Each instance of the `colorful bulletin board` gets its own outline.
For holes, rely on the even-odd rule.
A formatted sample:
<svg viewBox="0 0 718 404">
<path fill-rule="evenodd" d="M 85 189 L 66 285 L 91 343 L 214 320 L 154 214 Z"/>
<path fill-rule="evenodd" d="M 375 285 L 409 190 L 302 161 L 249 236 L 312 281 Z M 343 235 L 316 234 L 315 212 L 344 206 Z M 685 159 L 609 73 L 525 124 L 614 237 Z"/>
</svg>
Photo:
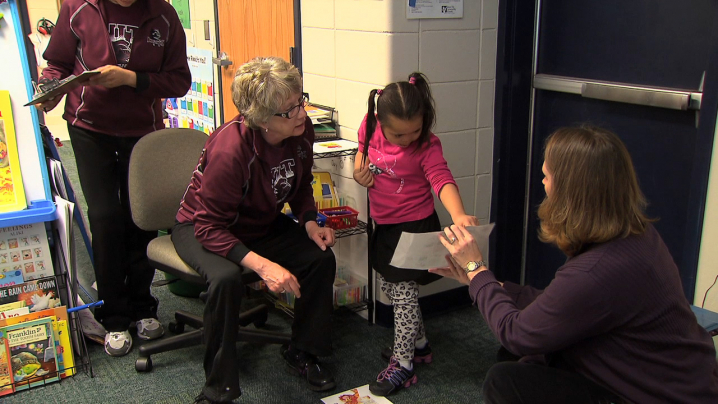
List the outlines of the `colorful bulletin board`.
<svg viewBox="0 0 718 404">
<path fill-rule="evenodd" d="M 183 98 L 167 98 L 165 108 L 168 113 L 168 126 L 174 128 L 187 128 L 196 129 L 211 135 L 215 128 L 214 87 L 214 69 L 212 63 L 212 54 L 210 50 L 194 48 L 187 48 L 187 55 L 188 61 L 192 77 L 192 85 L 190 90 Z"/>
</svg>

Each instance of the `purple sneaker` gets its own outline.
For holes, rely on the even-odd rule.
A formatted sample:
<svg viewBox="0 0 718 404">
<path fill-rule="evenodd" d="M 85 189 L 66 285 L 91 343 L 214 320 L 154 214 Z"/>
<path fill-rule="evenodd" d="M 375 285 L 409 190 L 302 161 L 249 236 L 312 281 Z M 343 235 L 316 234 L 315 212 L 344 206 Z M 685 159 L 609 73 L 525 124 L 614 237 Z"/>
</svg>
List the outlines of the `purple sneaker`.
<svg viewBox="0 0 718 404">
<path fill-rule="evenodd" d="M 412 371 L 401 366 L 396 358 L 392 356 L 390 359 L 388 367 L 379 373 L 376 380 L 370 383 L 369 388 L 372 394 L 379 396 L 385 396 L 389 395 L 403 387 L 407 388 L 417 383 L 417 377 L 415 374 L 413 368 Z"/>
</svg>

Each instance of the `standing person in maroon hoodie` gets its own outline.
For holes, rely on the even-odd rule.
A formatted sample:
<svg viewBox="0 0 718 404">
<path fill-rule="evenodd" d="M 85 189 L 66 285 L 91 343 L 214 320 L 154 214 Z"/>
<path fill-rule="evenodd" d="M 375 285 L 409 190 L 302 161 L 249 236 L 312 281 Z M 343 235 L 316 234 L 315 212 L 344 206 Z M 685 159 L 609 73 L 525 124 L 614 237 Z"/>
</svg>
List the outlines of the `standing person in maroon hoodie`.
<svg viewBox="0 0 718 404">
<path fill-rule="evenodd" d="M 440 240 L 450 253 L 449 267 L 430 271 L 457 279 L 469 286 L 469 295 L 504 348 L 522 358 L 517 362 L 499 362 L 489 369 L 483 387 L 485 403 L 718 403 L 718 363 L 713 342 L 705 329 L 698 324 L 683 291 L 678 269 L 661 237 L 645 214 L 646 201 L 639 187 L 629 153 L 617 135 L 603 129 L 585 126 L 558 129 L 546 141 L 543 170 L 546 197 L 539 207 L 540 239 L 558 246 L 569 258 L 558 270 L 552 282 L 543 290 L 496 280 L 477 245 L 465 228 L 454 226 L 445 229 L 446 238 Z"/>
<path fill-rule="evenodd" d="M 291 292 L 296 296 L 291 341 L 279 349 L 288 370 L 306 379 L 309 388 L 318 392 L 335 388 L 334 376 L 316 357 L 331 355 L 331 330 L 332 300 L 336 263 L 331 247 L 335 242 L 333 229 L 318 226 L 312 183 L 314 129 L 305 111 L 308 95 L 302 92 L 302 79 L 296 67 L 278 57 L 259 57 L 246 63 L 237 69 L 232 85 L 232 99 L 240 114 L 221 126 L 209 137 L 179 208 L 177 222 L 172 231 L 172 240 L 179 256 L 205 278 L 208 288 L 204 297 L 205 385 L 195 403 L 214 403 L 229 402 L 241 395 L 236 344 L 238 318 L 243 291 L 240 265 L 255 271 L 273 292 Z M 295 222 L 281 211 L 286 202 L 300 223 Z"/>
<path fill-rule="evenodd" d="M 132 338 L 128 330 L 132 321 L 137 325 L 137 337 L 147 340 L 158 338 L 165 332 L 157 317 L 158 300 L 149 293 L 154 271 L 146 258 L 146 245 L 157 234 L 142 231 L 134 225 L 130 212 L 127 189 L 129 157 L 134 144 L 145 134 L 163 128 L 161 97 L 183 97 L 191 86 L 191 76 L 187 62 L 185 33 L 174 8 L 164 0 L 65 0 L 44 57 L 48 63 L 41 76 L 40 83 L 53 79 L 61 79 L 90 70 L 102 72 L 85 85 L 67 93 L 63 117 L 66 121 L 88 210 L 98 294 L 104 305 L 96 309 L 95 316 L 109 332 L 105 337 L 105 351 L 112 356 L 126 355 L 132 347 Z M 53 109 L 63 97 L 57 97 L 38 106 L 45 111 Z"/>
</svg>

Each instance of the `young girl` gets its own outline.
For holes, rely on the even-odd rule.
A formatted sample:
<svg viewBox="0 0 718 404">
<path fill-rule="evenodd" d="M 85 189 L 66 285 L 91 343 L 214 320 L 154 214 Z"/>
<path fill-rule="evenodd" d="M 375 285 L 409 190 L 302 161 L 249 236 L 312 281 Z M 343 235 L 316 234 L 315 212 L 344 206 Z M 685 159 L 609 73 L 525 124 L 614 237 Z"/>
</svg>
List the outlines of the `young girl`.
<svg viewBox="0 0 718 404">
<path fill-rule="evenodd" d="M 432 354 L 425 333 L 418 301 L 419 286 L 435 281 L 438 277 L 425 271 L 397 268 L 389 265 L 402 232 L 418 233 L 440 231 L 441 227 L 433 202 L 432 188 L 456 224 L 478 225 L 477 218 L 466 214 L 457 186 L 443 156 L 440 140 L 430 130 L 434 123 L 435 113 L 434 101 L 426 77 L 420 73 L 412 73 L 408 80 L 390 84 L 382 90 L 371 90 L 368 102 L 368 112 L 358 131 L 359 149 L 355 161 L 354 180 L 368 189 L 372 218 L 377 224 L 371 240 L 371 263 L 377 272 L 382 290 L 393 304 L 395 327 L 394 351 L 386 350 L 385 357 L 390 357 L 389 364 L 370 385 L 370 390 L 374 395 L 386 396 L 402 387 L 407 387 L 417 382 L 412 363 L 431 362 Z"/>
</svg>

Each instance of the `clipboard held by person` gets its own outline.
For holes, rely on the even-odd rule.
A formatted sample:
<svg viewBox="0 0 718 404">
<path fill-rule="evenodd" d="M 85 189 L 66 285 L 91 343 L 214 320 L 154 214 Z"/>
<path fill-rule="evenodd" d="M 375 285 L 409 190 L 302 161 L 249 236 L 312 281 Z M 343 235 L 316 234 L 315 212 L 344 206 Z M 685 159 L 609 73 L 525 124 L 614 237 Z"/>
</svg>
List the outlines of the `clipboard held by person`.
<svg viewBox="0 0 718 404">
<path fill-rule="evenodd" d="M 42 103 L 55 97 L 64 95 L 71 90 L 87 83 L 91 77 L 101 73 L 98 71 L 85 71 L 78 76 L 71 75 L 61 80 L 55 79 L 36 85 L 36 93 L 30 101 L 23 106 L 28 106 Z"/>
</svg>

